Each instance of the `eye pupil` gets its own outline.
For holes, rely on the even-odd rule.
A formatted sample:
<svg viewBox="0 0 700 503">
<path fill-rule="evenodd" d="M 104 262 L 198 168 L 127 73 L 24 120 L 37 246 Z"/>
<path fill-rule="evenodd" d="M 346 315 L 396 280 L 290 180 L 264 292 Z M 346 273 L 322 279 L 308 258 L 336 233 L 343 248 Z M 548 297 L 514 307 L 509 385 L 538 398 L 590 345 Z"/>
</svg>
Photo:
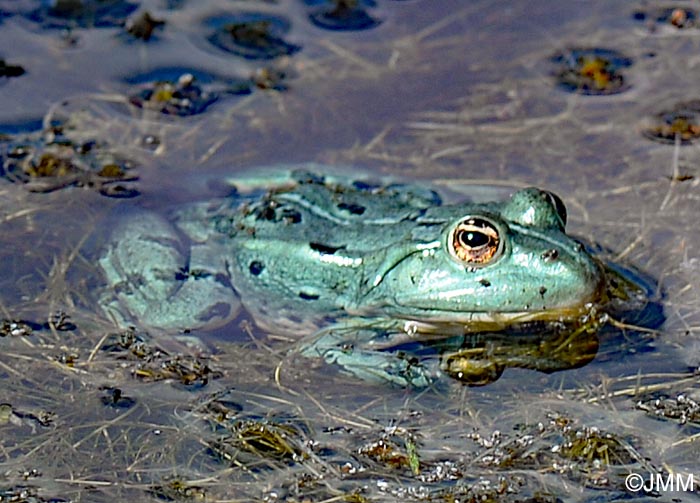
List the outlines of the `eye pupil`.
<svg viewBox="0 0 700 503">
<path fill-rule="evenodd" d="M 460 240 L 462 245 L 466 247 L 473 248 L 479 247 L 488 244 L 489 238 L 486 234 L 479 232 L 469 231 L 471 232 L 462 232 L 460 236 Z"/>
<path fill-rule="evenodd" d="M 487 220 L 482 218 L 469 218 L 460 222 L 454 229 L 451 234 L 449 244 L 450 253 L 461 262 L 471 266 L 482 266 L 487 264 L 498 258 L 502 249 L 500 236 L 498 228 L 494 224 Z"/>
</svg>

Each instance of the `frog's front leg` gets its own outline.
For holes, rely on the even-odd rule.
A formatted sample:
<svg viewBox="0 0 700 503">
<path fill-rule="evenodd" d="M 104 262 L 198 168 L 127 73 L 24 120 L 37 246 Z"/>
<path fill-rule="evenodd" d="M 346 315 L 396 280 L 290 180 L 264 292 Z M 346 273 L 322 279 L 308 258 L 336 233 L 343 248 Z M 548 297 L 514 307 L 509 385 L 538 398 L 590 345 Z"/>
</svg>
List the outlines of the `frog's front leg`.
<svg viewBox="0 0 700 503">
<path fill-rule="evenodd" d="M 106 250 L 99 262 L 108 284 L 100 300 L 102 307 L 122 325 L 137 325 L 147 328 L 174 330 L 220 325 L 232 319 L 238 311 L 239 301 L 229 282 L 225 267 L 211 261 L 211 254 L 205 243 L 190 245 L 167 220 L 155 214 L 140 213 L 132 216 L 111 233 Z"/>
<path fill-rule="evenodd" d="M 313 341 L 301 348 L 301 354 L 307 357 L 323 357 L 327 363 L 339 365 L 346 371 L 366 381 L 395 384 L 404 387 L 427 387 L 433 382 L 435 375 L 414 356 L 397 351 L 379 350 L 370 349 L 372 341 L 381 337 L 384 330 L 375 327 L 357 326 L 348 323 L 325 328 L 315 335 Z"/>
</svg>

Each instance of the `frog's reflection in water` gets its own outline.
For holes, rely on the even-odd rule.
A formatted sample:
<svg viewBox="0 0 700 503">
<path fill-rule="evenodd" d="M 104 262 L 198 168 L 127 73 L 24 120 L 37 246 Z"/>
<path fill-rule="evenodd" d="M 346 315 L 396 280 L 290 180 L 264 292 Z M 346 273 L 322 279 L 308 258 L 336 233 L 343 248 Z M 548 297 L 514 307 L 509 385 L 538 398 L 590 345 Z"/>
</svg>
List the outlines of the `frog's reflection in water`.
<svg viewBox="0 0 700 503">
<path fill-rule="evenodd" d="M 599 346 L 599 338 L 597 332 L 580 328 L 576 330 L 552 331 L 543 335 L 535 331 L 529 334 L 483 334 L 454 337 L 442 342 L 439 346 L 443 348 L 440 360 L 440 366 L 443 372 L 452 378 L 472 386 L 486 385 L 499 379 L 506 368 L 522 368 L 535 370 L 547 373 L 578 368 L 590 363 L 596 356 Z"/>
<path fill-rule="evenodd" d="M 417 374 L 422 367 L 430 376 L 444 375 L 469 386 L 484 386 L 497 381 L 508 368 L 530 369 L 547 374 L 584 367 L 596 359 L 622 358 L 624 354 L 652 350 L 656 330 L 665 320 L 662 305 L 653 293 L 656 289 L 654 281 L 635 271 L 620 266 L 601 263 L 606 278 L 604 291 L 599 303 L 590 305 L 588 311 L 577 319 L 564 321 L 551 320 L 527 321 L 497 329 L 473 331 L 468 327 L 452 323 L 434 324 L 408 324 L 417 329 L 415 333 L 389 336 L 383 341 L 375 339 L 374 349 L 390 350 L 406 361 L 410 371 L 403 374 Z M 417 385 L 415 378 L 410 384 Z"/>
</svg>

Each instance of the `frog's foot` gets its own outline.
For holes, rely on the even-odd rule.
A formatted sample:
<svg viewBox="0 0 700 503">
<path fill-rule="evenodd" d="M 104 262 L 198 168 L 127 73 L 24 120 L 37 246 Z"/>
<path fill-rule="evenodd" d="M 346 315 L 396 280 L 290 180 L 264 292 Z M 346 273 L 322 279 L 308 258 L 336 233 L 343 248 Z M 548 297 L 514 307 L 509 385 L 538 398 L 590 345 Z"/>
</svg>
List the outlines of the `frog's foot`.
<svg viewBox="0 0 700 503">
<path fill-rule="evenodd" d="M 126 326 L 135 324 L 147 328 L 174 330 L 220 325 L 232 319 L 237 313 L 239 302 L 224 272 L 206 269 L 206 248 L 185 245 L 175 229 L 164 219 L 154 214 L 140 213 L 132 216 L 112 232 L 105 252 L 99 261 L 107 282 L 107 287 L 99 299 L 103 309 L 121 325 Z"/>
<path fill-rule="evenodd" d="M 308 357 L 323 357 L 327 363 L 341 366 L 344 370 L 361 379 L 372 382 L 395 384 L 404 387 L 427 387 L 433 382 L 435 375 L 414 356 L 397 351 L 392 352 L 366 349 L 362 347 L 378 335 L 376 331 L 364 328 L 340 327 L 331 327 L 317 334 L 313 342 L 301 349 L 301 355 Z"/>
</svg>

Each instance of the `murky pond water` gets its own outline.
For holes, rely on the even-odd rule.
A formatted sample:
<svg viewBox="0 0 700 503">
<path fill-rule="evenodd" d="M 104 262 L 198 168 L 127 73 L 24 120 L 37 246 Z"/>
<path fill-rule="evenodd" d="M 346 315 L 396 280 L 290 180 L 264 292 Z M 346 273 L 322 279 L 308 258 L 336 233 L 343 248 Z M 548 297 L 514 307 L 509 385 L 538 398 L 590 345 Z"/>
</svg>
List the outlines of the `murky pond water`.
<svg viewBox="0 0 700 503">
<path fill-rule="evenodd" d="M 0 318 L 0 501 L 608 501 L 691 501 L 698 499 L 700 440 L 700 234 L 697 230 L 700 125 L 697 5 L 654 2 L 499 2 L 446 0 L 86 1 L 1 1 L 0 130 L 2 134 Z M 227 193 L 226 179 L 257 166 L 304 162 L 335 164 L 350 176 L 359 171 L 423 181 L 445 188 L 474 183 L 503 187 L 539 186 L 555 192 L 568 204 L 570 233 L 598 247 L 600 255 L 649 277 L 654 311 L 645 328 L 622 327 L 573 346 L 574 353 L 599 348 L 590 363 L 553 374 L 512 367 L 486 386 L 469 386 L 447 379 L 434 388 L 419 390 L 369 384 L 290 351 L 296 340 L 262 331 L 244 314 L 226 329 L 205 337 L 206 350 L 182 342 L 121 329 L 97 308 L 97 290 L 103 282 L 96 263 L 101 243 L 113 225 L 136 208 L 157 211 Z M 695 477 L 695 487 L 633 492 L 624 485 L 629 475 Z"/>
</svg>

